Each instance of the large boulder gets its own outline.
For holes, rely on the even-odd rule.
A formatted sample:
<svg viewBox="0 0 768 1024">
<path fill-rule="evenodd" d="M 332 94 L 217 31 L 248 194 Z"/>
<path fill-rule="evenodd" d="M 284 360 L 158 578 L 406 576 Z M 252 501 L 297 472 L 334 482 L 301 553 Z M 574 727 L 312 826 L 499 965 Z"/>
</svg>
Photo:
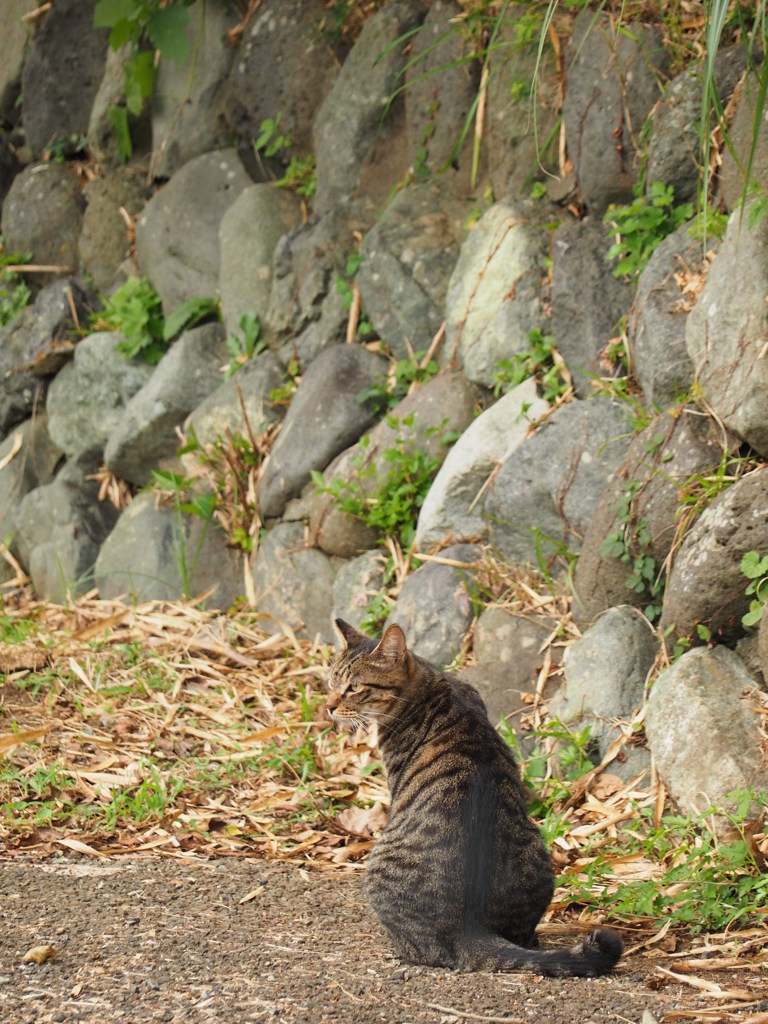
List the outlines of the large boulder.
<svg viewBox="0 0 768 1024">
<path fill-rule="evenodd" d="M 87 134 L 92 106 L 104 73 L 110 30 L 93 26 L 96 0 L 56 0 L 33 38 L 31 49 L 24 66 L 22 81 L 23 121 L 27 140 L 36 158 L 56 144 L 73 151 Z"/>
<path fill-rule="evenodd" d="M 0 329 L 0 438 L 4 437 L 13 426 L 30 416 L 44 395 L 48 378 L 57 372 L 71 356 L 74 345 L 75 324 L 73 320 L 73 308 L 80 324 L 87 318 L 92 297 L 80 279 L 69 278 L 46 285 L 39 293 L 34 303 L 23 308 L 10 323 Z"/>
<path fill-rule="evenodd" d="M 749 608 L 749 598 L 745 592 L 748 580 L 741 571 L 741 560 L 746 551 L 755 550 L 761 555 L 768 552 L 768 470 L 762 469 L 743 477 L 716 497 L 686 534 L 673 563 L 664 598 L 661 628 L 671 644 L 679 638 L 698 644 L 696 626 L 701 624 L 707 627 L 713 639 L 727 643 L 735 642 L 743 633 L 742 616 Z"/>
<path fill-rule="evenodd" d="M 28 568 L 37 596 L 44 600 L 62 601 L 91 589 L 93 582 L 92 574 L 100 546 L 112 530 L 118 518 L 118 511 L 110 502 L 98 500 L 99 482 L 93 477 L 101 463 L 101 452 L 97 448 L 67 462 L 52 482 L 31 491 L 22 501 L 15 514 L 16 538 L 22 562 Z"/>
<path fill-rule="evenodd" d="M 402 132 L 392 130 L 402 112 L 402 97 L 389 105 L 399 86 L 406 59 L 405 52 L 409 33 L 424 19 L 425 7 L 422 0 L 391 0 L 367 20 L 360 35 L 319 109 L 313 125 L 313 146 L 317 164 L 316 209 L 322 212 L 346 203 L 352 193 L 359 189 L 364 194 L 375 192 L 384 200 L 392 186 L 402 179 L 407 168 L 407 155 Z"/>
<path fill-rule="evenodd" d="M 541 323 L 545 276 L 544 263 L 549 255 L 550 234 L 535 224 L 531 204 L 501 202 L 494 205 L 480 218 L 464 241 L 448 287 L 446 306 L 446 340 L 443 351 L 445 362 L 457 357 L 469 381 L 492 387 L 497 363 L 529 349 L 528 332 Z"/>
<path fill-rule="evenodd" d="M 376 406 L 371 400 L 359 401 L 361 393 L 386 371 L 386 361 L 360 346 L 338 345 L 324 350 L 308 367 L 294 396 L 279 435 L 271 451 L 259 488 L 259 505 L 261 516 L 269 518 L 279 516 L 290 499 L 297 496 L 309 481 L 313 470 L 322 471 L 334 457 L 354 443 L 375 420 Z"/>
<path fill-rule="evenodd" d="M 402 627 L 407 637 L 409 648 L 416 654 L 438 664 L 450 664 L 460 652 L 475 613 L 471 596 L 476 562 L 482 550 L 476 545 L 459 544 L 445 548 L 436 560 L 427 562 L 408 577 L 401 588 L 395 607 L 387 618 L 386 625 L 396 623 Z"/>
<path fill-rule="evenodd" d="M 377 223 L 367 234 L 361 249 L 363 261 L 356 277 L 363 306 L 377 333 L 398 359 L 407 358 L 410 352 L 426 350 L 443 321 L 446 293 L 459 251 L 459 241 L 463 234 L 464 205 L 456 201 L 447 201 L 442 195 L 442 186 L 404 189 L 388 206 Z"/>
<path fill-rule="evenodd" d="M 470 540 L 484 537 L 488 531 L 488 522 L 483 516 L 483 492 L 494 472 L 525 440 L 535 420 L 549 409 L 547 402 L 538 397 L 534 380 L 530 378 L 506 394 L 482 413 L 468 426 L 448 453 L 422 505 L 416 530 L 416 546 L 422 552 L 450 537 Z"/>
<path fill-rule="evenodd" d="M 301 205 L 295 194 L 270 184 L 258 183 L 249 186 L 237 197 L 222 217 L 219 234 L 220 252 L 220 281 L 222 316 L 228 332 L 239 333 L 241 320 L 245 314 L 254 314 L 263 326 L 267 316 L 273 278 L 273 256 L 281 237 L 301 223 Z"/>
<path fill-rule="evenodd" d="M 616 742 L 630 730 L 630 723 L 643 705 L 646 684 L 658 650 L 658 643 L 648 620 L 634 608 L 623 606 L 610 609 L 566 651 L 563 686 L 557 697 L 549 702 L 550 713 L 565 724 L 590 727 L 590 740 L 596 744 L 598 757 L 602 761 Z M 608 770 L 628 780 L 651 767 L 648 751 L 627 742 L 617 753 Z"/>
<path fill-rule="evenodd" d="M 165 354 L 144 386 L 129 399 L 118 422 L 110 433 L 104 452 L 104 462 L 116 476 L 141 487 L 150 482 L 152 469 L 163 460 L 173 456 L 180 446 L 178 431 L 191 411 L 216 389 L 221 379 L 221 366 L 224 360 L 224 331 L 222 325 L 215 323 L 200 326 L 184 333 Z"/>
<path fill-rule="evenodd" d="M 448 450 L 444 439 L 445 435 L 464 431 L 472 421 L 479 392 L 457 371 L 447 371 L 433 377 L 407 396 L 357 444 L 345 451 L 330 464 L 324 474 L 327 485 L 335 479 L 342 481 L 356 481 L 364 498 L 372 497 L 383 487 L 394 461 L 419 450 L 439 462 L 443 462 Z M 327 553 L 349 558 L 374 547 L 379 539 L 375 530 L 343 512 L 329 493 L 314 493 L 310 512 L 310 532 L 314 542 Z"/>
<path fill-rule="evenodd" d="M 764 764 L 760 706 L 754 697 L 755 681 L 737 654 L 723 646 L 712 649 L 700 648 L 687 652 L 658 676 L 649 695 L 645 720 L 646 735 L 660 778 L 683 813 L 694 815 L 706 813 L 713 805 L 721 811 L 733 811 L 739 802 L 730 795 L 736 790 L 768 791 L 768 772 Z"/>
<path fill-rule="evenodd" d="M 768 361 L 765 357 L 768 328 L 766 321 L 765 297 L 768 292 L 768 218 L 762 217 L 754 227 L 749 227 L 749 209 L 731 214 L 725 237 L 709 270 L 703 291 L 686 320 L 686 345 L 705 398 L 714 413 L 724 425 L 745 440 L 763 456 L 768 455 Z"/>
<path fill-rule="evenodd" d="M 640 275 L 628 326 L 628 332 L 632 366 L 648 402 L 662 410 L 668 409 L 690 391 L 696 372 L 686 346 L 686 315 L 680 275 L 701 270 L 704 259 L 701 239 L 691 235 L 691 222 L 682 225 L 659 244 Z"/>
<path fill-rule="evenodd" d="M 136 273 L 136 260 L 131 254 L 130 233 L 124 214 L 134 219 L 139 216 L 151 193 L 134 167 L 118 167 L 103 177 L 94 178 L 84 189 L 86 204 L 79 241 L 79 254 L 84 266 L 99 290 L 108 294 L 130 274 Z"/>
<path fill-rule="evenodd" d="M 549 328 L 568 367 L 578 396 L 585 397 L 591 392 L 594 378 L 609 375 L 612 366 L 601 364 L 601 353 L 609 341 L 617 335 L 619 322 L 628 310 L 632 297 L 632 286 L 628 281 L 618 279 L 608 272 L 605 259 L 608 246 L 606 231 L 600 220 L 588 217 L 583 220 L 564 218 L 554 233 L 552 252 L 551 320 Z"/>
<path fill-rule="evenodd" d="M 50 385 L 46 404 L 49 420 L 49 432 L 56 445 L 69 456 L 104 445 L 120 421 L 127 402 L 148 381 L 155 368 L 144 362 L 126 359 L 118 350 L 118 345 L 125 339 L 117 332 L 98 332 L 85 338 L 76 346 L 73 360 L 61 369 Z"/>
<path fill-rule="evenodd" d="M 15 123 L 19 114 L 18 103 L 21 87 L 22 70 L 33 32 L 33 27 L 30 19 L 25 17 L 37 9 L 36 0 L 6 0 L 4 7 L 3 31 L 0 35 L 0 121 L 7 126 Z"/>
<path fill-rule="evenodd" d="M 231 134 L 220 116 L 216 100 L 231 69 L 235 55 L 233 49 L 227 45 L 226 34 L 238 21 L 237 11 L 225 0 L 208 0 L 205 4 L 191 6 L 190 19 L 184 32 L 189 45 L 189 58 L 183 65 L 161 55 L 152 97 L 151 132 L 154 155 L 153 172 L 156 177 L 169 177 L 192 158 L 226 145 Z"/>
<path fill-rule="evenodd" d="M 485 502 L 485 515 L 489 522 L 489 540 L 506 558 L 518 564 L 536 566 L 546 572 L 553 568 L 562 572 L 569 558 L 578 551 L 601 494 L 612 475 L 620 466 L 628 445 L 625 407 L 606 398 L 566 403 L 558 409 L 520 446 L 508 457 L 492 484 Z"/>
<path fill-rule="evenodd" d="M 258 138 L 263 121 L 279 119 L 277 132 L 290 138 L 289 154 L 303 157 L 312 152 L 311 127 L 318 109 L 337 77 L 339 61 L 320 28 L 327 13 L 323 0 L 293 0 L 289 5 L 282 0 L 264 0 L 244 31 L 221 96 L 221 106 L 228 126 L 248 141 Z M 287 154 L 280 154 L 286 162 Z"/>
<path fill-rule="evenodd" d="M 16 176 L 2 206 L 2 233 L 6 252 L 32 253 L 36 264 L 56 267 L 55 271 L 30 275 L 30 284 L 36 287 L 53 282 L 64 273 L 74 273 L 78 262 L 78 245 L 83 222 L 85 203 L 76 175 L 68 165 L 59 163 L 41 163 L 28 166 Z"/>
<path fill-rule="evenodd" d="M 216 296 L 219 291 L 220 263 L 219 232 L 225 211 L 252 182 L 234 148 L 206 153 L 187 162 L 150 201 L 136 222 L 136 248 L 141 271 L 149 278 L 162 299 L 166 316 L 185 300 L 204 296 Z"/>
<path fill-rule="evenodd" d="M 114 528 L 102 545 L 95 564 L 95 582 L 101 597 L 107 599 L 125 597 L 132 601 L 173 600 L 195 597 L 210 589 L 207 607 L 226 609 L 243 591 L 240 558 L 237 551 L 227 545 L 224 533 L 210 521 L 181 512 L 176 506 L 159 504 L 157 495 L 145 492 L 138 495 L 121 514 Z"/>
<path fill-rule="evenodd" d="M 618 23 L 607 14 L 585 10 L 577 17 L 566 51 L 567 88 L 563 105 L 563 114 L 568 152 L 575 168 L 581 194 L 592 212 L 599 215 L 611 204 L 631 201 L 642 155 L 637 144 L 638 133 L 659 96 L 659 80 L 664 78 L 669 59 L 660 29 L 636 23 Z"/>
<path fill-rule="evenodd" d="M 9 536 L 11 551 L 18 554 L 19 550 L 14 538 L 16 527 L 16 515 L 23 500 L 28 493 L 51 482 L 56 469 L 62 458 L 62 453 L 51 440 L 47 428 L 47 419 L 44 412 L 16 426 L 12 432 L 0 445 L 0 537 L 7 545 Z"/>
<path fill-rule="evenodd" d="M 663 581 L 663 568 L 680 528 L 680 495 L 696 474 L 705 474 L 716 469 L 722 458 L 722 436 L 716 424 L 693 406 L 685 406 L 677 413 L 660 416 L 634 438 L 621 467 L 605 488 L 586 530 L 573 580 L 574 596 L 573 615 L 579 625 L 588 625 L 601 612 L 617 604 L 632 604 L 658 614 L 657 580 L 660 588 Z M 644 575 L 646 558 L 653 560 Z"/>
<path fill-rule="evenodd" d="M 281 632 L 285 623 L 299 636 L 327 643 L 332 641 L 334 637 L 330 613 L 333 605 L 333 587 L 338 564 L 322 552 L 307 545 L 304 526 L 300 523 L 280 523 L 266 534 L 258 549 L 252 573 L 257 609 L 264 618 L 259 624 L 269 633 Z"/>
</svg>

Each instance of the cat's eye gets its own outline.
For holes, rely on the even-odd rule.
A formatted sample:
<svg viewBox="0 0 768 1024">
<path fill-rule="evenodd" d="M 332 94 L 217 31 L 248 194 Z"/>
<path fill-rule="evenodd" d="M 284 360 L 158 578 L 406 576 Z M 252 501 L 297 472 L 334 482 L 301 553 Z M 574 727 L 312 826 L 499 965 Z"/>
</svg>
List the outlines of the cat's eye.
<svg viewBox="0 0 768 1024">
<path fill-rule="evenodd" d="M 356 682 L 351 683 L 349 687 L 350 692 L 355 693 L 359 693 L 363 688 L 363 683 L 358 681 L 354 681 Z"/>
</svg>

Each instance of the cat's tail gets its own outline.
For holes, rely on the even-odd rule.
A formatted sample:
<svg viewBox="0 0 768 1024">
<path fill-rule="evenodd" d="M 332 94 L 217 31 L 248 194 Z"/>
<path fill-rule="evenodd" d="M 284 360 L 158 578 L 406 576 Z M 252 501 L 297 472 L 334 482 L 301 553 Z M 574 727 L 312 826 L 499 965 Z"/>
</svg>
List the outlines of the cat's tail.
<svg viewBox="0 0 768 1024">
<path fill-rule="evenodd" d="M 474 969 L 497 971 L 532 971 L 544 975 L 557 977 L 572 976 L 596 976 L 606 974 L 612 970 L 622 955 L 623 943 L 618 933 L 611 928 L 595 928 L 575 945 L 567 949 L 545 950 L 524 948 L 513 944 L 498 936 L 484 936 L 469 943 L 465 950 L 465 966 Z"/>
</svg>

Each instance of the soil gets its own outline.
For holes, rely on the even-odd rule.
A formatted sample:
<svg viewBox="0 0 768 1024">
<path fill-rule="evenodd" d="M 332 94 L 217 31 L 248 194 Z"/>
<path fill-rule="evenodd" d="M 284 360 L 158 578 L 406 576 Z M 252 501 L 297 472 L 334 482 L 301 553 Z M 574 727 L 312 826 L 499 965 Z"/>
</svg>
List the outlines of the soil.
<svg viewBox="0 0 768 1024">
<path fill-rule="evenodd" d="M 710 996 L 662 976 L 656 964 L 675 967 L 662 953 L 647 949 L 628 954 L 613 976 L 597 979 L 545 979 L 532 975 L 466 974 L 403 964 L 393 956 L 387 939 L 361 895 L 361 872 L 312 872 L 279 863 L 237 859 L 200 860 L 93 858 L 27 859 L 6 857 L 0 867 L 0 1019 L 6 1024 L 61 1021 L 244 1024 L 255 1021 L 318 1024 L 448 1024 L 484 1020 L 554 1024 L 661 1021 L 671 1019 L 727 1020 L 730 1016 L 697 1017 L 715 1004 Z M 741 1010 L 748 1016 L 768 1009 L 759 977 L 721 973 L 725 985 L 754 986 L 755 999 Z M 50 944 L 56 955 L 41 964 L 21 961 L 29 948 Z M 551 936 L 545 929 L 541 944 L 568 943 L 566 936 Z M 719 976 L 708 972 L 706 981 L 715 984 Z"/>
</svg>

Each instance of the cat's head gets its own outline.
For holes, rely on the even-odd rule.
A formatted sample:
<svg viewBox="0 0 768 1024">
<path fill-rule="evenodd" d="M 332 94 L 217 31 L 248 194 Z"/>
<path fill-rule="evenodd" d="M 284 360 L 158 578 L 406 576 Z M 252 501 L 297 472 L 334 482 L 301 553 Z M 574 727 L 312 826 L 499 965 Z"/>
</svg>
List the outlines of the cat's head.
<svg viewBox="0 0 768 1024">
<path fill-rule="evenodd" d="M 378 643 L 359 632 L 343 620 L 337 618 L 333 625 L 342 646 L 329 664 L 327 711 L 336 728 L 352 731 L 360 726 L 369 726 L 374 720 L 393 720 L 402 706 L 412 664 L 412 656 L 408 653 L 405 636 L 401 628 L 395 624 L 388 627 Z"/>
</svg>

